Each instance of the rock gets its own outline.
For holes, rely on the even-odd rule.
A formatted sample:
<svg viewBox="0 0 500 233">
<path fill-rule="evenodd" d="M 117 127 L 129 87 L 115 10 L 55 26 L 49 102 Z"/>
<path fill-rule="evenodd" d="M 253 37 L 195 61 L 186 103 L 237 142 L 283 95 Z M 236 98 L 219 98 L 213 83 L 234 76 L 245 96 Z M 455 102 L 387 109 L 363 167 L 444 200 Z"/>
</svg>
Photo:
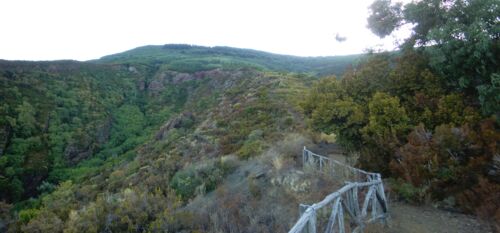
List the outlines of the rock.
<svg viewBox="0 0 500 233">
<path fill-rule="evenodd" d="M 92 149 L 88 146 L 83 146 L 75 144 L 71 144 L 67 146 L 66 147 L 64 151 L 64 155 L 67 160 L 70 164 L 74 165 L 83 160 L 90 157 L 92 154 Z"/>
<path fill-rule="evenodd" d="M 180 73 L 176 75 L 172 78 L 172 83 L 175 84 L 176 84 L 192 80 L 196 79 L 195 78 L 195 77 L 190 75 L 186 73 Z"/>
<path fill-rule="evenodd" d="M 131 66 L 129 66 L 128 69 L 128 71 L 134 73 L 138 73 L 137 69 L 135 67 Z"/>
<path fill-rule="evenodd" d="M 185 112 L 175 117 L 170 119 L 167 123 L 163 125 L 157 133 L 155 137 L 156 140 L 161 140 L 165 138 L 172 129 L 177 128 L 186 127 L 190 127 L 192 123 L 193 123 L 195 119 L 193 114 L 189 112 Z"/>
<path fill-rule="evenodd" d="M 94 143 L 93 143 L 96 139 L 92 136 L 84 134 L 85 135 L 80 135 L 78 136 L 74 135 L 72 140 L 68 143 L 64 150 L 64 156 L 67 161 L 72 165 L 76 164 L 81 161 L 90 157 L 94 151 Z"/>
<path fill-rule="evenodd" d="M 266 172 L 262 170 L 255 172 L 253 174 L 252 173 L 250 177 L 254 179 L 264 178 L 266 176 Z"/>
<path fill-rule="evenodd" d="M 164 85 L 162 81 L 160 80 L 154 80 L 150 82 L 148 86 L 148 90 L 154 93 L 160 92 L 160 91 L 164 89 Z"/>
</svg>

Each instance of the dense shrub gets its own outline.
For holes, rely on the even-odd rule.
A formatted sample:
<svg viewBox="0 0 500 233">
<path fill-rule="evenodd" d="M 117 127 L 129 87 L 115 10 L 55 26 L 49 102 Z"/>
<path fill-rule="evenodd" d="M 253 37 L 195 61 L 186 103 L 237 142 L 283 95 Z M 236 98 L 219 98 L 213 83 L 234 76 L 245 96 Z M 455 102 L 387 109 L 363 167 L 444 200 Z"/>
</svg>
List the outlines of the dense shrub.
<svg viewBox="0 0 500 233">
<path fill-rule="evenodd" d="M 333 133 L 337 136 L 337 141 L 348 149 L 360 152 L 359 165 L 365 169 L 380 172 L 385 176 L 395 177 L 393 190 L 406 200 L 420 203 L 430 200 L 436 201 L 455 199 L 461 199 L 456 204 L 464 210 L 472 212 L 488 212 L 490 217 L 495 215 L 483 201 L 492 200 L 491 195 L 475 202 L 470 198 L 460 198 L 482 190 L 495 190 L 499 183 L 493 159 L 499 152 L 498 142 L 500 138 L 498 120 L 495 116 L 484 115 L 477 103 L 477 96 L 466 93 L 460 93 L 446 85 L 442 77 L 436 76 L 425 55 L 417 51 L 407 50 L 397 58 L 385 55 L 376 55 L 356 69 L 345 74 L 341 82 L 334 78 L 329 78 L 319 81 L 314 85 L 301 105 L 313 128 L 320 132 Z"/>
<path fill-rule="evenodd" d="M 219 183 L 223 180 L 224 176 L 231 172 L 235 167 L 236 165 L 233 159 L 227 157 L 205 162 L 186 168 L 177 172 L 173 177 L 170 185 L 181 198 L 185 201 L 197 195 L 202 195 L 215 189 Z"/>
</svg>

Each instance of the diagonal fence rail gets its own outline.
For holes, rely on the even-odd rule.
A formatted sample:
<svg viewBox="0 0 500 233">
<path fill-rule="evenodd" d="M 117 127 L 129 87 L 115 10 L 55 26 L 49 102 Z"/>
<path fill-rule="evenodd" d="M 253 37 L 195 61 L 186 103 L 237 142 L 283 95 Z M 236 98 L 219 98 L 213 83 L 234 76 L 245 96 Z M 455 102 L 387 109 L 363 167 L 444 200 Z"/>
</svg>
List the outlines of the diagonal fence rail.
<svg viewBox="0 0 500 233">
<path fill-rule="evenodd" d="M 388 215 L 388 208 L 381 176 L 380 174 L 367 172 L 344 164 L 327 157 L 313 153 L 304 146 L 302 157 L 304 167 L 312 168 L 322 172 L 327 172 L 337 176 L 339 175 L 353 182 L 348 182 L 341 188 L 335 192 L 328 195 L 321 201 L 312 205 L 308 205 L 300 204 L 300 217 L 292 228 L 288 233 L 313 233 L 322 232 L 329 233 L 338 232 L 342 233 L 349 232 L 362 232 L 367 224 L 377 221 L 384 221 Z M 346 219 L 350 221 L 346 224 Z"/>
</svg>

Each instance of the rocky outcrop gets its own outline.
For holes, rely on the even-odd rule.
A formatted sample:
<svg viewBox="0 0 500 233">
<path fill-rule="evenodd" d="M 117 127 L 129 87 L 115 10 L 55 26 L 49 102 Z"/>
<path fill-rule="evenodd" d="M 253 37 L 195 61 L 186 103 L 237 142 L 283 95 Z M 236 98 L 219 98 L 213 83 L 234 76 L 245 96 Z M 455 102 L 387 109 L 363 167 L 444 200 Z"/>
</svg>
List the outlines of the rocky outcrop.
<svg viewBox="0 0 500 233">
<path fill-rule="evenodd" d="M 67 146 L 66 147 L 64 151 L 64 156 L 66 159 L 70 164 L 74 165 L 83 160 L 90 157 L 92 154 L 92 149 L 90 144 L 82 144 L 72 143 Z"/>
<path fill-rule="evenodd" d="M 240 76 L 243 74 L 239 71 L 235 73 L 235 72 L 224 71 L 220 69 L 213 69 L 215 70 L 201 71 L 193 73 L 181 73 L 173 71 L 162 71 L 156 74 L 152 79 L 147 85 L 147 88 L 150 92 L 150 94 L 154 95 L 164 90 L 166 86 L 179 84 L 190 81 L 195 80 L 207 78 L 216 78 L 232 76 Z"/>
<path fill-rule="evenodd" d="M 100 122 L 95 122 L 95 127 L 91 127 L 88 131 L 91 134 L 85 135 L 73 136 L 73 140 L 65 147 L 64 152 L 64 157 L 70 164 L 74 165 L 83 160 L 89 158 L 103 145 L 108 142 L 111 136 L 112 120 L 111 118 L 107 118 Z"/>
<path fill-rule="evenodd" d="M 108 141 L 110 137 L 112 124 L 112 119 L 110 118 L 108 118 L 101 124 L 97 127 L 96 136 L 96 142 L 101 145 L 107 142 L 109 142 Z"/>
<path fill-rule="evenodd" d="M 177 84 L 188 81 L 194 80 L 196 77 L 193 75 L 192 75 L 185 73 L 179 73 L 174 76 L 171 81 L 172 81 L 173 84 Z"/>
<path fill-rule="evenodd" d="M 163 125 L 157 133 L 155 137 L 156 140 L 161 140 L 165 138 L 171 130 L 177 128 L 190 127 L 193 123 L 195 119 L 193 114 L 189 112 L 185 112 L 171 119 L 165 124 Z"/>
</svg>

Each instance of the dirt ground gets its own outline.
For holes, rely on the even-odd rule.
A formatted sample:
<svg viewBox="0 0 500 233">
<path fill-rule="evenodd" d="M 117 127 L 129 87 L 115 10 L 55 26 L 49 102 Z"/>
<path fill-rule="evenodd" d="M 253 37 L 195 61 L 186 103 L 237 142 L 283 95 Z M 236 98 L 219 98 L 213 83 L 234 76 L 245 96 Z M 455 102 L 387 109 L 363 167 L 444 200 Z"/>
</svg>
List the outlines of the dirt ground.
<svg viewBox="0 0 500 233">
<path fill-rule="evenodd" d="M 478 220 L 475 216 L 462 214 L 438 209 L 430 206 L 414 206 L 400 202 L 392 202 L 389 207 L 390 217 L 387 226 L 379 225 L 371 225 L 367 227 L 365 233 L 400 233 L 493 233 L 493 230 L 486 224 Z M 317 153 L 323 154 L 342 162 L 348 163 L 334 144 L 318 144 L 311 148 Z"/>
<path fill-rule="evenodd" d="M 365 232 L 370 233 L 379 233 L 383 232 L 392 233 L 490 233 L 494 233 L 486 224 L 482 223 L 474 216 L 450 212 L 426 206 L 413 206 L 408 204 L 395 202 L 397 203 L 391 203 L 389 207 L 390 214 L 390 218 L 387 226 L 373 225 L 368 227 Z"/>
</svg>

